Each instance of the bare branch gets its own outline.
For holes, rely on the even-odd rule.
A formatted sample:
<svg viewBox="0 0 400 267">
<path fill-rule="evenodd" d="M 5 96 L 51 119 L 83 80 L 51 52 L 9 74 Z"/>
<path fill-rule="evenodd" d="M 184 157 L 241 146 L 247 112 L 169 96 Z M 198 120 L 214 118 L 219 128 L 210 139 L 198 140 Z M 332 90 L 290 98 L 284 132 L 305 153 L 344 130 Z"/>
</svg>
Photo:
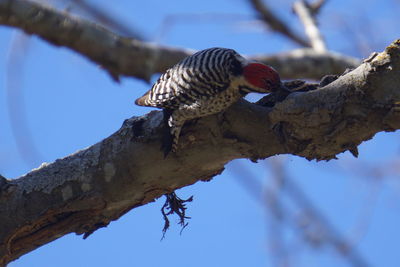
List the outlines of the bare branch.
<svg viewBox="0 0 400 267">
<path fill-rule="evenodd" d="M 93 146 L 50 164 L 46 164 L 16 180 L 6 181 L 6 185 L 1 186 L 0 201 L 0 264 L 4 264 L 42 245 L 71 232 L 79 234 L 90 233 L 118 218 L 131 209 L 150 202 L 166 193 L 202 180 L 208 180 L 223 171 L 225 163 L 237 158 L 247 158 L 255 160 L 278 154 L 295 154 L 309 159 L 324 160 L 332 159 L 339 153 L 356 148 L 362 141 L 371 139 L 377 132 L 400 130 L 400 40 L 397 40 L 384 51 L 345 75 L 317 90 L 293 93 L 272 108 L 241 100 L 226 111 L 223 116 L 214 115 L 199 119 L 197 123 L 183 129 L 178 153 L 169 155 L 166 159 L 160 149 L 165 129 L 162 112 L 152 112 L 142 117 L 135 117 L 125 121 L 121 129 L 109 137 Z"/>
<path fill-rule="evenodd" d="M 298 15 L 305 28 L 305 31 L 311 43 L 312 48 L 317 52 L 323 53 L 327 51 L 326 45 L 320 32 L 317 26 L 316 18 L 315 17 L 316 13 L 314 11 L 311 6 L 306 3 L 305 0 L 300 0 L 294 3 L 293 8 L 294 12 Z M 324 2 L 320 2 L 322 3 L 318 7 L 318 11 Z"/>
<path fill-rule="evenodd" d="M 272 216 L 269 222 L 269 228 L 268 239 L 273 252 L 272 257 L 273 261 L 272 262 L 273 266 L 278 266 L 287 267 L 291 266 L 290 261 L 290 256 L 294 253 L 289 253 L 288 250 L 283 233 L 284 226 L 287 219 L 288 210 L 284 206 L 282 199 L 283 194 L 285 190 L 285 178 L 283 174 L 283 166 L 280 158 L 271 158 L 270 165 L 272 174 L 272 179 L 269 179 L 271 185 L 265 189 L 265 202 L 269 212 Z"/>
<path fill-rule="evenodd" d="M 345 259 L 353 266 L 358 267 L 365 267 L 369 265 L 363 256 L 357 252 L 345 238 L 335 228 L 319 209 L 312 203 L 301 189 L 286 173 L 282 160 L 271 160 L 270 163 L 274 183 L 280 185 L 281 193 L 281 199 L 285 194 L 301 211 L 301 215 L 295 217 L 288 215 L 291 212 L 286 208 L 282 213 L 286 215 L 285 217 L 272 212 L 275 217 L 280 216 L 274 220 L 281 219 L 285 219 L 290 225 L 300 229 L 302 235 L 310 246 L 317 247 L 322 244 L 326 244 L 331 246 Z M 282 205 L 279 209 L 283 209 Z"/>
<path fill-rule="evenodd" d="M 30 37 L 20 32 L 17 32 L 12 40 L 6 64 L 6 97 L 8 113 L 12 132 L 18 152 L 23 161 L 31 168 L 38 165 L 42 161 L 43 157 L 35 144 L 27 118 L 26 113 L 24 99 L 24 93 L 21 85 L 24 75 L 24 60 L 29 51 Z"/>
<path fill-rule="evenodd" d="M 104 25 L 128 37 L 133 38 L 139 40 L 146 40 L 137 30 L 133 30 L 132 27 L 128 27 L 122 23 L 111 16 L 110 16 L 96 5 L 91 4 L 84 0 L 67 0 L 71 3 L 92 16 Z"/>
<path fill-rule="evenodd" d="M 318 0 L 313 3 L 309 3 L 308 6 L 310 8 L 311 12 L 312 13 L 314 17 L 318 14 L 323 6 L 326 2 L 326 0 Z"/>
<path fill-rule="evenodd" d="M 341 74 L 349 68 L 355 68 L 362 62 L 358 59 L 342 55 L 338 53 L 331 52 L 323 53 L 319 53 L 314 50 L 315 49 L 306 48 L 302 49 L 299 49 L 284 53 L 273 55 L 257 55 L 248 57 L 251 59 L 263 62 L 274 67 L 279 72 L 281 77 L 285 79 L 294 79 L 298 78 L 307 79 L 313 79 L 317 80 L 328 74 Z"/>
<path fill-rule="evenodd" d="M 271 29 L 285 36 L 291 40 L 295 42 L 304 47 L 310 47 L 310 44 L 291 30 L 288 25 L 278 18 L 262 0 L 248 0 L 252 6 L 258 13 L 258 17 L 264 21 Z"/>
<path fill-rule="evenodd" d="M 81 54 L 104 68 L 116 79 L 121 75 L 133 76 L 148 81 L 153 74 L 162 72 L 194 52 L 193 50 L 163 47 L 119 36 L 98 25 L 40 5 L 26 0 L 0 0 L 0 24 L 18 27 L 30 34 L 35 34 L 54 45 L 67 47 Z M 303 50 L 275 56 L 262 56 L 262 60 L 271 65 L 285 78 L 301 78 L 318 79 L 327 74 L 339 74 L 344 72 L 346 68 L 354 68 L 359 63 L 356 59 L 331 53 L 318 56 L 315 52 Z M 261 58 L 260 56 L 254 57 L 248 56 L 252 59 Z"/>
<path fill-rule="evenodd" d="M 300 217 L 297 221 L 298 227 L 302 228 L 306 240 L 312 245 L 320 245 L 325 243 L 333 247 L 336 252 L 350 263 L 353 267 L 367 267 L 369 264 L 362 255 L 357 252 L 349 241 L 344 237 L 341 234 L 330 222 L 328 218 L 321 212 L 319 210 L 299 187 L 287 176 L 284 177 L 285 183 L 285 191 L 288 197 L 302 209 L 302 213 Z"/>
<path fill-rule="evenodd" d="M 169 48 L 157 47 L 149 43 L 143 43 L 137 40 L 119 36 L 100 26 L 90 22 L 59 12 L 54 9 L 29 1 L 21 0 L 0 0 L 0 24 L 22 28 L 27 34 L 35 34 L 54 45 L 61 46 L 65 46 L 72 49 L 93 61 L 103 66 L 111 75 L 117 79 L 119 75 L 123 75 L 134 76 L 141 79 L 149 80 L 152 74 L 166 69 L 171 66 L 164 63 L 177 62 L 191 53 L 186 50 L 180 50 Z"/>
</svg>

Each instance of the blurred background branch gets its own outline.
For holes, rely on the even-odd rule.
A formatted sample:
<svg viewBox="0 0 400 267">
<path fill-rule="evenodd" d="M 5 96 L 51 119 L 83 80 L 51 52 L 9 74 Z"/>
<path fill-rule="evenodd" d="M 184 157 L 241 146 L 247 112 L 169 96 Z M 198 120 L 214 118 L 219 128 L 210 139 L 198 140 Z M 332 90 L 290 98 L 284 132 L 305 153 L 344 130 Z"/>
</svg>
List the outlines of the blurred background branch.
<svg viewBox="0 0 400 267">
<path fill-rule="evenodd" d="M 124 36 L 143 41 L 148 39 L 138 30 L 134 29 L 131 25 L 127 27 L 126 23 L 120 21 L 116 18 L 111 16 L 104 10 L 100 8 L 96 5 L 84 0 L 62 0 L 71 5 L 71 8 L 77 8 L 81 10 L 92 17 L 96 22 L 101 24 L 117 33 L 118 33 Z"/>
<path fill-rule="evenodd" d="M 292 41 L 304 47 L 310 47 L 311 45 L 306 41 L 291 30 L 287 24 L 280 19 L 278 17 L 267 5 L 265 1 L 261 0 L 248 0 L 250 4 L 256 12 L 258 18 L 262 19 L 270 29 L 283 35 Z"/>
<path fill-rule="evenodd" d="M 264 193 L 264 197 L 256 198 L 261 205 L 265 205 L 266 211 L 269 215 L 268 220 L 269 229 L 268 233 L 269 247 L 271 249 L 273 257 L 271 258 L 273 266 L 296 266 L 296 252 L 287 243 L 287 236 L 285 233 L 288 229 L 296 234 L 296 239 L 303 244 L 299 246 L 307 246 L 315 250 L 319 249 L 325 245 L 331 247 L 352 266 L 359 267 L 371 266 L 364 257 L 347 240 L 333 225 L 330 221 L 312 202 L 296 183 L 295 180 L 288 177 L 286 169 L 287 157 L 283 156 L 279 156 L 264 161 L 270 174 L 265 180 Z M 247 170 L 245 166 L 236 163 L 233 174 L 247 192 L 249 194 L 253 196 L 260 196 L 260 192 L 255 188 L 263 188 L 262 183 Z"/>
<path fill-rule="evenodd" d="M 147 80 L 154 74 L 163 72 L 183 58 L 194 52 L 193 50 L 173 48 L 158 46 L 119 36 L 102 27 L 81 19 L 79 20 L 64 13 L 58 12 L 53 9 L 49 9 L 29 1 L 14 0 L 11 8 L 7 5 L 7 1 L 3 0 L 4 3 L 0 2 L 0 24 L 18 27 L 29 33 L 38 35 L 53 44 L 70 48 L 100 65 L 107 70 L 114 79 L 118 80 L 120 75 L 131 76 Z M 359 63 L 357 59 L 333 53 L 327 53 L 323 55 L 307 50 L 297 50 L 284 54 L 260 56 L 247 56 L 251 59 L 256 59 L 267 63 L 274 67 L 284 79 L 298 78 L 318 79 L 327 74 L 340 74 L 347 68 L 354 68 Z M 35 20 L 31 20 L 32 14 L 45 14 Z M 60 25 L 59 21 L 66 21 Z"/>
<path fill-rule="evenodd" d="M 24 163 L 31 168 L 37 166 L 43 161 L 43 157 L 36 145 L 33 138 L 26 112 L 23 89 L 24 87 L 24 71 L 25 65 L 24 63 L 30 47 L 30 37 L 24 33 L 16 32 L 10 44 L 7 61 L 6 84 L 6 88 L 8 115 L 11 123 L 11 127 L 15 142 L 20 156 Z"/>
<path fill-rule="evenodd" d="M 304 26 L 306 34 L 307 35 L 312 47 L 316 52 L 323 53 L 327 52 L 327 48 L 320 31 L 317 26 L 316 16 L 323 5 L 326 1 L 318 1 L 314 6 L 308 3 L 304 0 L 299 0 L 294 3 L 293 8 L 294 11 L 299 17 Z"/>
</svg>

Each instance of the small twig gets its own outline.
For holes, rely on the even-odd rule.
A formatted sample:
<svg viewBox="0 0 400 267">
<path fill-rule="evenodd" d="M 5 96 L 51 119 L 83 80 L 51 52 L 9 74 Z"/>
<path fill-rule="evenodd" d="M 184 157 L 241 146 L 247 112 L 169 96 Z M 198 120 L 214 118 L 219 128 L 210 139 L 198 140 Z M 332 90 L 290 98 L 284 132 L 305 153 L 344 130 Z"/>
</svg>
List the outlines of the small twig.
<svg viewBox="0 0 400 267">
<path fill-rule="evenodd" d="M 263 0 L 249 0 L 249 1 L 252 6 L 257 12 L 259 17 L 274 31 L 282 34 L 287 37 L 291 40 L 299 44 L 304 47 L 311 47 L 311 45 L 305 40 L 293 32 L 286 23 L 285 23 L 274 14 L 266 4 L 261 1 Z"/>
<path fill-rule="evenodd" d="M 307 3 L 303 0 L 301 0 L 294 3 L 293 8 L 294 12 L 298 15 L 305 28 L 305 31 L 311 43 L 311 47 L 317 52 L 323 53 L 327 51 L 326 45 L 320 32 L 317 26 L 317 23 L 315 18 L 316 10 L 320 11 L 319 10 L 324 2 L 322 1 L 321 5 L 314 8 Z"/>
</svg>

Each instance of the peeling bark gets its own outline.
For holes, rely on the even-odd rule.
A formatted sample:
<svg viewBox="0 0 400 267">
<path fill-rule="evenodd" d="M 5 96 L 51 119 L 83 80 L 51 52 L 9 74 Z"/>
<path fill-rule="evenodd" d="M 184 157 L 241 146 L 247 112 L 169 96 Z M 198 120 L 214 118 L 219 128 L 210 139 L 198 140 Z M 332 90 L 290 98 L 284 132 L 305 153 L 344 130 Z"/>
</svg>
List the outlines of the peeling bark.
<svg viewBox="0 0 400 267">
<path fill-rule="evenodd" d="M 383 52 L 363 63 L 359 67 L 317 90 L 291 93 L 286 99 L 270 107 L 241 100 L 222 114 L 202 118 L 183 129 L 178 153 L 169 155 L 165 160 L 160 148 L 162 137 L 165 131 L 162 112 L 154 111 L 142 117 L 134 117 L 126 120 L 117 132 L 97 144 L 49 164 L 45 164 L 16 180 L 0 179 L 0 256 L 1 266 L 38 247 L 71 232 L 88 235 L 97 229 L 106 226 L 133 208 L 149 203 L 166 193 L 202 180 L 208 180 L 221 173 L 226 163 L 236 158 L 262 159 L 278 154 L 290 154 L 302 156 L 310 160 L 328 160 L 347 150 L 355 152 L 358 145 L 381 131 L 393 131 L 400 128 L 400 40 L 396 40 Z"/>
<path fill-rule="evenodd" d="M 0 0 L 0 24 L 19 28 L 27 33 L 36 35 L 54 45 L 70 48 L 93 62 L 102 66 L 114 79 L 118 80 L 120 75 L 130 76 L 149 81 L 152 75 L 156 73 L 161 73 L 184 58 L 192 54 L 194 50 L 165 47 L 120 36 L 99 25 L 57 10 L 26 0 Z M 274 67 L 284 79 L 302 78 L 307 79 L 318 79 L 327 74 L 339 74 L 344 72 L 346 68 L 354 68 L 360 63 L 357 59 L 329 52 L 325 53 L 318 53 L 309 49 L 300 49 L 288 53 L 275 55 L 247 56 L 251 59 L 258 59 Z"/>
</svg>

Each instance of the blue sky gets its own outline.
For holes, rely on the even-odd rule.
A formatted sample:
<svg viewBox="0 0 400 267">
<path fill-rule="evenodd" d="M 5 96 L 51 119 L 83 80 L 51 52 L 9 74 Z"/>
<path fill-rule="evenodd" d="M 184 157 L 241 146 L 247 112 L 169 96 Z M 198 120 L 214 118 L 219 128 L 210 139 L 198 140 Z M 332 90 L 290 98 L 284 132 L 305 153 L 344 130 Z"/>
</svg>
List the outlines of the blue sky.
<svg viewBox="0 0 400 267">
<path fill-rule="evenodd" d="M 243 159 L 228 164 L 224 173 L 207 183 L 200 182 L 177 192 L 183 198 L 194 195 L 194 202 L 189 204 L 188 213 L 192 218 L 188 227 L 179 235 L 180 227 L 173 225 L 164 240 L 160 242 L 163 221 L 160 211 L 163 199 L 135 209 L 107 227 L 96 232 L 86 240 L 73 234 L 67 235 L 24 256 L 12 263 L 10 267 L 29 266 L 190 266 L 275 266 L 271 260 L 272 251 L 269 245 L 270 214 L 260 196 L 271 181 L 270 160 L 255 164 Z M 51 162 L 95 143 L 115 132 L 126 118 L 147 113 L 152 109 L 134 106 L 134 100 L 148 90 L 150 85 L 132 78 L 123 78 L 121 84 L 114 83 L 103 70 L 70 50 L 51 46 L 36 37 L 30 38 L 20 65 L 13 65 L 20 87 L 18 96 L 9 98 L 16 111 L 25 114 L 27 135 L 19 130 L 21 137 L 30 136 L 37 151 L 37 157 L 27 163 L 19 154 L 11 125 L 6 87 L 10 45 L 20 38 L 20 33 L 10 28 L 0 27 L 0 161 L 0 174 L 10 178 L 18 177 L 43 162 Z M 333 224 L 342 235 L 355 242 L 357 248 L 372 266 L 398 266 L 399 214 L 399 173 L 378 178 L 374 174 L 374 166 L 399 158 L 399 133 L 380 133 L 373 139 L 359 146 L 360 156 L 356 161 L 348 152 L 339 156 L 339 160 L 328 162 L 309 162 L 302 158 L 287 156 L 280 157 L 285 163 L 287 175 L 304 191 L 312 202 Z M 200 2 L 177 0 L 166 1 L 155 0 L 139 1 L 102 1 L 95 2 L 121 21 L 139 30 L 150 40 L 166 45 L 199 49 L 216 46 L 229 47 L 246 54 L 283 52 L 297 47 L 283 37 L 267 31 L 254 20 L 253 12 L 245 0 L 207 0 Z M 330 0 L 321 13 L 321 28 L 330 49 L 357 57 L 364 57 L 373 51 L 379 51 L 400 35 L 395 24 L 400 5 L 398 1 L 356 1 Z M 283 229 L 284 241 L 288 248 L 293 266 L 349 266 L 329 245 L 312 248 L 302 243 L 297 231 L 286 225 Z M 296 29 L 301 32 L 303 28 L 289 10 L 290 1 L 272 1 L 274 9 Z M 245 188 L 250 179 L 258 182 L 258 190 L 250 191 Z M 296 205 L 285 199 L 295 212 Z M 22 121 L 13 121 L 21 129 Z M 168 27 L 162 25 L 172 19 Z"/>
</svg>

